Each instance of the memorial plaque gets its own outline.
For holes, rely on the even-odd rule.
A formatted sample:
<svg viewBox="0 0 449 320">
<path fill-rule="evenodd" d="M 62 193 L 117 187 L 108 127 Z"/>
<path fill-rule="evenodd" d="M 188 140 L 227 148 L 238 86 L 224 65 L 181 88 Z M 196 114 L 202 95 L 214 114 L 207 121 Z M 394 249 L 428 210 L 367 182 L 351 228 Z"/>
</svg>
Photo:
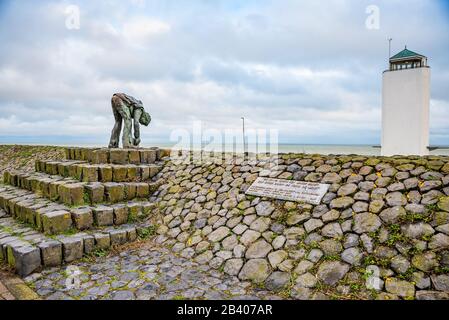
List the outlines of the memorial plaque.
<svg viewBox="0 0 449 320">
<path fill-rule="evenodd" d="M 259 177 L 250 187 L 246 192 L 247 195 L 279 199 L 288 201 L 303 202 L 315 205 L 319 205 L 322 199 L 329 189 L 329 185 L 310 182 L 267 178 L 263 178 Z"/>
</svg>

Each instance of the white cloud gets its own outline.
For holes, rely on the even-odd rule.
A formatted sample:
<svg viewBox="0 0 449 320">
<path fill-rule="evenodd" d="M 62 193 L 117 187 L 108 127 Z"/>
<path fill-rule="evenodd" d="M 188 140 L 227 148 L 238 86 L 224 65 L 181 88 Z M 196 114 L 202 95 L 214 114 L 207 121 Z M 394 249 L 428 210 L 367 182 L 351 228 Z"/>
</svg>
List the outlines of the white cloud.
<svg viewBox="0 0 449 320">
<path fill-rule="evenodd" d="M 160 21 L 143 17 L 138 17 L 132 19 L 124 24 L 123 29 L 123 35 L 128 42 L 134 43 L 145 42 L 149 38 L 153 36 L 162 34 L 166 33 L 170 31 L 170 25 L 162 21 Z"/>
<path fill-rule="evenodd" d="M 116 91 L 128 92 L 142 100 L 154 118 L 150 127 L 143 130 L 145 140 L 168 139 L 171 129 L 191 126 L 194 120 L 202 120 L 207 127 L 226 128 L 240 128 L 240 116 L 246 116 L 249 127 L 279 129 L 281 141 L 304 143 L 378 143 L 380 138 L 381 75 L 386 63 L 387 35 L 394 38 L 393 47 L 396 52 L 406 43 L 412 49 L 429 56 L 433 68 L 432 137 L 436 145 L 449 138 L 449 125 L 443 120 L 449 117 L 449 94 L 445 85 L 449 72 L 447 20 L 438 3 L 419 0 L 404 2 L 378 1 L 381 17 L 380 31 L 372 31 L 365 28 L 367 0 L 358 2 L 339 0 L 328 1 L 325 6 L 315 1 L 272 0 L 239 2 L 231 1 L 140 1 L 125 2 L 116 0 L 80 1 L 81 29 L 76 31 L 67 30 L 64 25 L 66 1 L 10 2 L 0 13 L 0 137 L 60 135 L 83 139 L 87 137 L 105 144 L 113 122 L 109 98 Z"/>
</svg>

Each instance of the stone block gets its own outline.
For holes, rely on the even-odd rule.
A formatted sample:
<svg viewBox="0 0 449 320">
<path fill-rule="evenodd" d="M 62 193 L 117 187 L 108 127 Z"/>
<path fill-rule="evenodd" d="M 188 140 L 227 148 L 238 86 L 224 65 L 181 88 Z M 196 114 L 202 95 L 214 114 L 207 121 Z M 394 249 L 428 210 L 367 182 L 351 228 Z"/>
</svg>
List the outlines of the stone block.
<svg viewBox="0 0 449 320">
<path fill-rule="evenodd" d="M 38 244 L 38 248 L 40 249 L 41 253 L 42 262 L 45 267 L 54 267 L 58 266 L 62 264 L 62 244 L 58 241 L 52 240 L 48 240 L 50 241 L 45 241 Z"/>
<path fill-rule="evenodd" d="M 66 181 L 60 180 L 62 181 L 57 181 L 50 184 L 49 189 L 49 199 L 53 201 L 58 201 L 60 197 L 59 191 L 59 187 L 67 183 Z"/>
<path fill-rule="evenodd" d="M 17 237 L 10 237 L 12 238 L 7 237 L 5 241 L 1 241 L 6 243 L 2 245 L 3 256 L 6 257 L 3 259 L 7 262 L 9 266 L 14 268 L 15 266 L 15 257 L 13 253 L 13 249 L 16 249 L 22 247 L 28 246 L 30 245 Z"/>
<path fill-rule="evenodd" d="M 42 222 L 42 226 L 44 233 L 51 234 L 55 234 L 62 233 L 68 230 L 72 227 L 72 220 L 70 212 L 63 210 L 59 211 L 55 211 L 46 213 L 41 216 Z"/>
<path fill-rule="evenodd" d="M 7 255 L 7 248 L 9 244 L 15 242 L 19 240 L 17 237 L 8 235 L 1 238 L 0 239 L 0 261 L 8 262 Z"/>
<path fill-rule="evenodd" d="M 83 170 L 83 166 L 82 165 L 78 165 L 74 167 L 76 168 L 73 176 L 72 177 L 77 180 L 80 181 L 82 181 Z"/>
<path fill-rule="evenodd" d="M 101 203 L 104 201 L 105 195 L 104 197 L 105 190 L 104 185 L 101 183 L 91 183 L 89 184 L 84 186 L 84 190 L 86 195 L 86 199 L 85 200 L 89 201 L 90 204 Z"/>
<path fill-rule="evenodd" d="M 110 152 L 110 163 L 117 164 L 127 164 L 128 162 L 128 150 L 120 149 L 111 149 Z"/>
<path fill-rule="evenodd" d="M 132 165 L 127 167 L 127 181 L 139 181 L 140 179 L 140 171 L 137 166 Z"/>
<path fill-rule="evenodd" d="M 92 209 L 94 218 L 95 225 L 100 226 L 109 226 L 113 225 L 114 221 L 114 218 L 113 209 L 114 208 L 101 205 L 96 207 Z"/>
<path fill-rule="evenodd" d="M 161 170 L 161 166 L 157 165 L 153 165 L 155 164 L 149 166 L 150 174 L 150 178 L 152 178 L 156 176 L 160 171 Z"/>
<path fill-rule="evenodd" d="M 129 150 L 128 156 L 129 158 L 129 163 L 132 164 L 140 164 L 141 160 L 140 159 L 140 152 L 137 150 Z"/>
<path fill-rule="evenodd" d="M 26 208 L 32 206 L 34 202 L 35 201 L 29 200 L 25 200 L 17 203 L 16 204 L 14 207 L 14 211 L 15 211 L 14 215 L 20 220 L 25 222 L 26 220 Z"/>
<path fill-rule="evenodd" d="M 48 178 L 46 179 L 42 179 L 39 184 L 38 192 L 39 192 L 45 197 L 50 197 L 50 185 L 55 181 L 52 179 Z"/>
<path fill-rule="evenodd" d="M 72 165 L 68 167 L 68 176 L 71 177 L 75 178 L 78 174 L 78 165 Z"/>
<path fill-rule="evenodd" d="M 95 244 L 96 248 L 101 249 L 106 249 L 110 248 L 111 244 L 111 242 L 110 235 L 107 233 L 95 233 L 94 236 L 95 240 Z"/>
<path fill-rule="evenodd" d="M 68 177 L 69 175 L 69 169 L 72 164 L 70 163 L 59 163 L 58 166 L 58 175 L 62 176 L 63 177 Z"/>
<path fill-rule="evenodd" d="M 113 206 L 112 205 L 114 212 L 114 223 L 115 225 L 119 225 L 126 224 L 128 221 L 128 216 L 129 214 L 128 207 L 122 204 L 117 204 Z"/>
<path fill-rule="evenodd" d="M 60 196 L 60 200 L 67 205 L 78 206 L 84 205 L 84 184 L 80 183 L 72 183 L 70 184 L 64 184 L 59 186 L 58 191 Z"/>
<path fill-rule="evenodd" d="M 115 229 L 117 230 L 112 230 L 109 232 L 111 241 L 111 245 L 122 245 L 126 243 L 127 241 L 127 230 L 125 229 Z"/>
<path fill-rule="evenodd" d="M 12 246 L 11 248 L 14 259 L 14 267 L 17 274 L 22 277 L 26 277 L 41 267 L 41 257 L 39 248 L 30 246 L 17 246 L 19 247 Z"/>
<path fill-rule="evenodd" d="M 46 205 L 45 201 L 40 203 L 37 203 L 25 208 L 25 222 L 35 226 L 37 225 L 36 220 L 36 214 L 37 210 L 38 210 L 45 207 Z"/>
<path fill-rule="evenodd" d="M 94 150 L 92 153 L 92 157 L 91 162 L 95 164 L 109 163 L 109 150 L 107 149 L 97 149 L 99 150 Z"/>
<path fill-rule="evenodd" d="M 113 170 L 111 166 L 103 165 L 101 166 L 99 166 L 99 181 L 104 182 L 112 182 L 113 180 Z"/>
<path fill-rule="evenodd" d="M 140 163 L 143 164 L 148 164 L 148 159 L 149 151 L 147 150 L 139 150 L 140 158 Z"/>
<path fill-rule="evenodd" d="M 140 181 L 145 181 L 149 179 L 150 177 L 150 167 L 149 167 L 145 165 L 142 165 L 138 167 L 139 171 L 139 177 Z"/>
<path fill-rule="evenodd" d="M 65 210 L 67 208 L 63 205 L 57 204 L 51 204 L 53 205 L 49 205 L 36 210 L 35 214 L 36 228 L 41 231 L 43 230 L 43 216 L 44 214 L 52 212 L 61 210 Z"/>
<path fill-rule="evenodd" d="M 84 165 L 82 168 L 83 172 L 82 173 L 82 181 L 85 182 L 96 182 L 99 180 L 98 177 L 98 167 L 96 166 L 88 165 Z"/>
<path fill-rule="evenodd" d="M 127 167 L 122 165 L 118 165 L 113 167 L 113 181 L 116 182 L 123 182 L 127 181 L 127 177 L 128 171 Z"/>
<path fill-rule="evenodd" d="M 150 194 L 150 190 L 149 185 L 148 183 L 137 183 L 136 186 L 137 187 L 136 192 L 136 197 L 139 198 L 148 198 L 149 194 Z"/>
<path fill-rule="evenodd" d="M 93 156 L 93 152 L 96 150 L 93 149 L 86 149 L 85 152 L 84 158 L 85 158 L 84 160 L 89 162 L 92 163 Z"/>
<path fill-rule="evenodd" d="M 128 200 L 132 200 L 136 198 L 137 192 L 137 184 L 135 183 L 127 183 L 124 185 L 125 189 L 125 199 Z"/>
<path fill-rule="evenodd" d="M 94 236 L 90 235 L 84 235 L 83 238 L 84 252 L 85 254 L 89 254 L 94 251 L 95 247 L 95 240 Z"/>
<path fill-rule="evenodd" d="M 59 239 L 62 244 L 63 252 L 63 258 L 65 263 L 69 263 L 82 258 L 83 256 L 83 252 L 84 248 L 83 239 L 80 237 L 61 237 Z"/>
<path fill-rule="evenodd" d="M 157 155 L 157 150 L 155 149 L 151 149 L 149 150 L 148 151 L 148 162 L 146 163 L 151 164 L 152 164 L 156 162 L 158 160 Z"/>
<path fill-rule="evenodd" d="M 75 159 L 78 160 L 83 160 L 83 156 L 82 149 L 80 148 L 75 148 Z"/>
<path fill-rule="evenodd" d="M 93 223 L 93 217 L 92 210 L 88 207 L 80 207 L 82 208 L 77 208 L 72 210 L 71 213 L 73 222 L 77 230 L 84 230 L 89 229 L 92 227 Z"/>
<path fill-rule="evenodd" d="M 129 227 L 125 229 L 127 233 L 127 241 L 131 242 L 135 242 L 133 241 L 137 240 L 137 231 L 135 227 Z"/>
<path fill-rule="evenodd" d="M 130 202 L 126 205 L 128 206 L 129 214 L 129 220 L 131 221 L 135 221 L 143 215 L 142 208 L 141 204 L 136 202 Z"/>
<path fill-rule="evenodd" d="M 58 175 L 58 163 L 56 162 L 47 162 L 45 165 L 45 172 L 51 175 Z"/>
<path fill-rule="evenodd" d="M 123 184 L 115 183 L 106 183 L 104 184 L 105 190 L 105 196 L 106 200 L 110 203 L 114 203 L 122 201 L 125 199 L 125 195 L 124 186 Z"/>
</svg>

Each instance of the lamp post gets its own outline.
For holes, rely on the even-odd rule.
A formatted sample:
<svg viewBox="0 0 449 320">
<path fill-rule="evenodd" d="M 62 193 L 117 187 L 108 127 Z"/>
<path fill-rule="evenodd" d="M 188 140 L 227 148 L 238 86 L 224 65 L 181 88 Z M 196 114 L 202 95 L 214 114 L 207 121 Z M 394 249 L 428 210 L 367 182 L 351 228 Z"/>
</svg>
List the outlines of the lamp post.
<svg viewBox="0 0 449 320">
<path fill-rule="evenodd" d="M 245 133 L 245 119 L 246 118 L 242 117 L 241 118 L 243 125 L 243 148 L 244 153 L 246 152 L 246 148 Z"/>
<path fill-rule="evenodd" d="M 389 43 L 389 51 L 388 62 L 390 60 L 391 56 L 391 43 L 393 39 L 391 38 L 388 39 Z"/>
</svg>

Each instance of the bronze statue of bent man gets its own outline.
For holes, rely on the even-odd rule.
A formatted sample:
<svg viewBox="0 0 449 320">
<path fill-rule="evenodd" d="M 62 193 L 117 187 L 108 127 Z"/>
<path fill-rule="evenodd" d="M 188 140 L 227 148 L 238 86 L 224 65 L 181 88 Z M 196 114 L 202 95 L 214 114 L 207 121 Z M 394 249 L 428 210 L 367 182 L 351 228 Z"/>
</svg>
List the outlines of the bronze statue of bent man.
<svg viewBox="0 0 449 320">
<path fill-rule="evenodd" d="M 123 93 L 117 93 L 113 95 L 111 102 L 115 121 L 114 129 L 113 128 L 109 145 L 109 148 L 119 148 L 119 142 L 122 126 L 122 119 L 124 123 L 124 129 L 122 137 L 122 142 L 123 148 L 134 148 L 138 147 L 141 141 L 140 136 L 140 128 L 139 123 L 147 127 L 151 121 L 151 117 L 144 109 L 143 102 Z M 134 124 L 134 139 L 132 136 L 132 127 Z"/>
</svg>

